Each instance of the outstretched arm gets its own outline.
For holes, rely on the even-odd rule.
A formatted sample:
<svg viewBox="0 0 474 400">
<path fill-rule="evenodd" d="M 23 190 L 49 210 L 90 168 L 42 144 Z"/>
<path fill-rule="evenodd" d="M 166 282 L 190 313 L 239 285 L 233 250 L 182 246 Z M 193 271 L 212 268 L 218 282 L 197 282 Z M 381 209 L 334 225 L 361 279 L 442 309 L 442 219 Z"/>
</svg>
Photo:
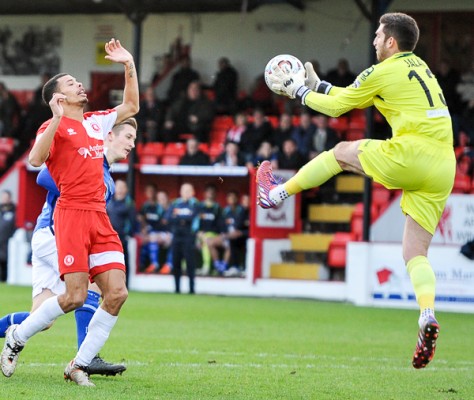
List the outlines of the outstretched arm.
<svg viewBox="0 0 474 400">
<path fill-rule="evenodd" d="M 117 117 L 116 124 L 117 124 L 135 115 L 139 110 L 139 92 L 137 72 L 135 68 L 133 57 L 121 44 L 119 40 L 112 39 L 105 44 L 105 50 L 107 54 L 105 58 L 111 61 L 124 64 L 125 70 L 125 85 L 122 103 L 115 108 L 117 111 Z"/>
</svg>

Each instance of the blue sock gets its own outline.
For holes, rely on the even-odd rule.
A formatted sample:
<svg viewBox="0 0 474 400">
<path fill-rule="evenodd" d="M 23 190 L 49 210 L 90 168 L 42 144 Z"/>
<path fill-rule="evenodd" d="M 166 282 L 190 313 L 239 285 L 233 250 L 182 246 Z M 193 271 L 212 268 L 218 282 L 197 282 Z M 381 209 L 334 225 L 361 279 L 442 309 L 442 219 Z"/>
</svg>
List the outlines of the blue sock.
<svg viewBox="0 0 474 400">
<path fill-rule="evenodd" d="M 13 324 L 20 324 L 24 320 L 31 314 L 28 312 L 16 312 L 18 313 L 14 313 L 8 314 L 0 319 L 0 338 L 4 338 L 5 337 L 5 333 L 9 326 Z"/>
<path fill-rule="evenodd" d="M 159 257 L 158 259 L 159 253 L 159 247 L 157 243 L 154 243 L 152 242 L 148 244 L 149 257 L 150 263 L 151 263 L 158 266 L 159 264 Z"/>
<path fill-rule="evenodd" d="M 88 290 L 88 295 L 86 300 L 83 306 L 75 310 L 75 314 L 77 334 L 78 348 L 79 349 L 86 336 L 88 329 L 89 324 L 93 316 L 99 305 L 100 294 L 94 291 Z"/>
</svg>

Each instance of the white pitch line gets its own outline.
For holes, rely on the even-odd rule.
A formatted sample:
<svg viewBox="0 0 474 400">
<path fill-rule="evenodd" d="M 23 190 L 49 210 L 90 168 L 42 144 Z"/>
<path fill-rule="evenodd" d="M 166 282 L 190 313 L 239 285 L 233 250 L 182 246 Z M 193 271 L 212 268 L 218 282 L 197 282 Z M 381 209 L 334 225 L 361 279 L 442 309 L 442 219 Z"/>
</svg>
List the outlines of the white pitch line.
<svg viewBox="0 0 474 400">
<path fill-rule="evenodd" d="M 160 363 L 159 361 L 154 364 L 165 367 L 195 369 L 213 368 L 226 369 L 246 369 L 250 368 L 259 369 L 286 369 L 296 371 L 306 369 L 328 369 L 327 365 L 314 364 L 312 363 L 304 365 L 281 363 L 230 363 L 226 362 L 222 363 L 213 361 L 193 362 L 188 363 L 184 362 L 176 362 Z M 445 371 L 459 372 L 463 371 L 470 372 L 474 371 L 474 367 L 439 367 L 430 365 L 429 371 Z M 376 366 L 378 370 L 393 371 L 411 371 L 412 369 L 409 365 L 405 366 L 395 366 L 388 364 Z M 27 367 L 39 368 L 50 367 L 64 367 L 65 363 L 23 363 Z M 360 365 L 342 364 L 338 363 L 331 366 L 332 369 L 348 370 L 349 369 L 367 369 L 367 365 Z M 148 363 L 133 361 L 123 363 L 128 367 L 147 367 L 152 363 Z"/>
</svg>

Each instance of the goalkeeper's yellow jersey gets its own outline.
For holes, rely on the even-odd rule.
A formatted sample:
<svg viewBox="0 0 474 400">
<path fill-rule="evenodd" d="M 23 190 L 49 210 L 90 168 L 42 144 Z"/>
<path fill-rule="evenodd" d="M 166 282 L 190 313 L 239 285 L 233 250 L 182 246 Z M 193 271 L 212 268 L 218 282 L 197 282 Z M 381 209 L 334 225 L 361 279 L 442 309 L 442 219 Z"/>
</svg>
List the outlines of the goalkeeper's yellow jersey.
<svg viewBox="0 0 474 400">
<path fill-rule="evenodd" d="M 450 115 L 441 89 L 436 78 L 424 61 L 411 52 L 401 52 L 394 55 L 380 63 L 372 66 L 361 73 L 356 79 L 353 84 L 345 88 L 333 87 L 328 95 L 311 92 L 305 97 L 305 104 L 310 107 L 327 115 L 336 117 L 355 108 L 364 108 L 374 105 L 385 117 L 392 128 L 393 137 L 400 137 L 404 135 L 415 135 L 421 137 L 427 137 L 446 144 L 453 145 L 453 135 Z"/>
</svg>

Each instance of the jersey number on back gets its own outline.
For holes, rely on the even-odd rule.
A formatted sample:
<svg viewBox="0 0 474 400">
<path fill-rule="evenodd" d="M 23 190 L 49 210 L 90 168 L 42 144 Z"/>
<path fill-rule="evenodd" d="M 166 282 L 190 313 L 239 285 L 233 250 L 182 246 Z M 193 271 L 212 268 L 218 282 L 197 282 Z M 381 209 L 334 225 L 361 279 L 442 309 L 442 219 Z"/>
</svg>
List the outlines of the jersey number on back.
<svg viewBox="0 0 474 400">
<path fill-rule="evenodd" d="M 425 82 L 415 70 L 411 70 L 408 74 L 409 81 L 413 79 L 411 78 L 416 78 L 416 79 L 420 84 L 425 93 L 426 96 L 430 107 L 434 107 L 435 106 L 429 89 Z M 439 96 L 439 97 L 443 105 L 447 106 L 447 104 L 442 93 L 440 91 Z M 425 69 L 426 73 L 428 77 L 428 78 L 432 79 L 434 77 L 432 73 L 429 69 Z"/>
</svg>

